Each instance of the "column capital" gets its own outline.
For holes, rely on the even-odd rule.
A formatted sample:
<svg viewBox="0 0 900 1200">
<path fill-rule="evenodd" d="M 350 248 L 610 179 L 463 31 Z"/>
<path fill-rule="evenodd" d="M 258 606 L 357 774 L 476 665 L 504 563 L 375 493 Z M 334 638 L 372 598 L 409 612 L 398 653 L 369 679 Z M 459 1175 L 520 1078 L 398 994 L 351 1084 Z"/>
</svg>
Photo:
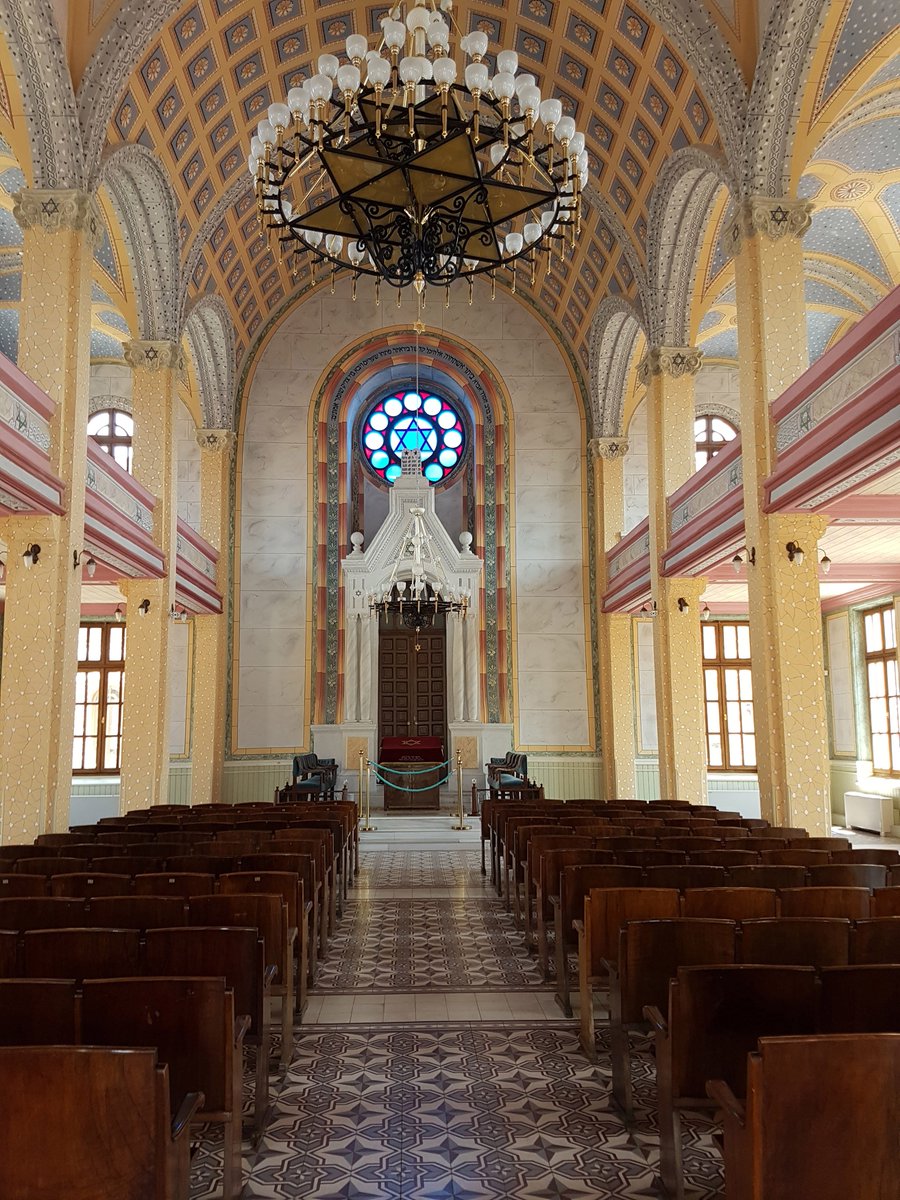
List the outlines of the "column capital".
<svg viewBox="0 0 900 1200">
<path fill-rule="evenodd" d="M 593 459 L 601 459 L 607 461 L 623 458 L 627 454 L 629 447 L 628 439 L 611 437 L 609 438 L 595 438 L 590 440 L 588 444 L 589 453 Z"/>
<path fill-rule="evenodd" d="M 230 456 L 233 452 L 236 440 L 236 434 L 231 429 L 211 429 L 201 428 L 196 431 L 196 440 L 201 449 L 213 453 L 226 455 Z"/>
<path fill-rule="evenodd" d="M 93 194 L 77 189 L 23 189 L 15 194 L 13 213 L 15 219 L 23 230 L 38 229 L 51 233 L 69 230 L 88 233 L 95 249 L 103 242 L 103 225 Z"/>
<path fill-rule="evenodd" d="M 663 375 L 675 379 L 698 373 L 702 362 L 703 352 L 693 347 L 650 346 L 638 367 L 638 379 L 645 387 L 653 376 Z"/>
<path fill-rule="evenodd" d="M 792 200 L 758 196 L 753 196 L 741 201 L 724 232 L 722 243 L 726 253 L 733 256 L 739 253 L 743 239 L 761 234 L 773 242 L 785 237 L 802 238 L 810 226 L 814 207 L 812 201 L 805 199 Z"/>
<path fill-rule="evenodd" d="M 156 341 L 141 340 L 125 342 L 124 354 L 127 364 L 134 370 L 142 369 L 152 371 L 172 370 L 181 371 L 183 360 L 181 348 L 177 342 L 166 340 Z"/>
</svg>

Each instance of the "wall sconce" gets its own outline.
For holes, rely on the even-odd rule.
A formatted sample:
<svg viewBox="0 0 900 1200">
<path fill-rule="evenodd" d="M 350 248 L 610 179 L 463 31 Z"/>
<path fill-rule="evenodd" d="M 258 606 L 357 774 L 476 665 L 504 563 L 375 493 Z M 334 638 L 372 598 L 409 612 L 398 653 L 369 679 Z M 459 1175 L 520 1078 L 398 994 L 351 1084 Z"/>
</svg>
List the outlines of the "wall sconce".
<svg viewBox="0 0 900 1200">
<path fill-rule="evenodd" d="M 118 622 L 122 622 L 124 615 L 122 610 L 121 605 L 117 605 L 114 611 L 113 616 L 114 621 Z"/>
<path fill-rule="evenodd" d="M 731 561 L 732 568 L 736 574 L 740 574 L 741 570 L 745 563 L 754 566 L 756 565 L 756 558 L 755 547 L 747 548 L 745 547 L 743 551 L 736 552 Z"/>
<path fill-rule="evenodd" d="M 81 551 L 73 551 L 73 570 L 77 570 L 85 555 L 88 555 L 86 563 L 84 564 L 86 573 L 89 578 L 93 578 L 96 570 L 96 562 L 93 557 L 86 549 Z"/>
<path fill-rule="evenodd" d="M 150 609 L 150 600 L 145 597 L 138 606 L 137 611 L 140 616 L 146 616 Z"/>
<path fill-rule="evenodd" d="M 786 549 L 788 560 L 792 563 L 796 562 L 798 566 L 802 565 L 804 558 L 804 552 L 798 543 L 791 541 L 786 544 Z"/>
<path fill-rule="evenodd" d="M 690 606 L 688 600 L 682 596 L 677 599 L 677 604 L 679 612 L 683 613 L 688 610 Z"/>
<path fill-rule="evenodd" d="M 821 558 L 819 561 L 819 566 L 824 574 L 829 574 L 831 567 L 832 561 L 824 551 Z"/>
<path fill-rule="evenodd" d="M 708 604 L 704 603 L 701 610 L 700 616 L 702 621 L 708 621 L 711 617 L 711 611 L 709 608 Z"/>
<path fill-rule="evenodd" d="M 189 619 L 189 614 L 186 609 L 173 603 L 170 608 L 169 616 L 174 621 L 181 623 L 187 622 Z"/>
<path fill-rule="evenodd" d="M 40 556 L 41 548 L 39 544 L 34 544 L 30 543 L 22 555 L 24 567 L 29 568 L 37 564 Z"/>
<path fill-rule="evenodd" d="M 657 614 L 657 606 L 655 600 L 651 601 L 647 601 L 641 608 L 638 615 L 647 618 L 655 618 Z"/>
</svg>

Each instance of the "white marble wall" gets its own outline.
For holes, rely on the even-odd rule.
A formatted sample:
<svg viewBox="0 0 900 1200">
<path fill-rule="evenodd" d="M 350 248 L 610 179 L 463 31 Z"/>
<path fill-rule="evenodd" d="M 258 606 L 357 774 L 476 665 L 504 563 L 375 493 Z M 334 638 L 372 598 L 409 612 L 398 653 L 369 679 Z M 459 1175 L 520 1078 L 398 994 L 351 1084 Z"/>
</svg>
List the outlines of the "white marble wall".
<svg viewBox="0 0 900 1200">
<path fill-rule="evenodd" d="M 639 753 L 657 753 L 658 746 L 653 629 L 653 623 L 649 620 L 637 620 L 635 624 L 635 639 L 636 643 L 635 666 L 636 677 L 635 683 L 638 705 Z"/>
<path fill-rule="evenodd" d="M 627 436 L 629 448 L 623 463 L 624 518 L 622 533 L 626 534 L 648 516 L 649 508 L 648 474 L 649 470 L 648 452 L 647 402 L 644 398 L 637 407 L 627 430 Z"/>
<path fill-rule="evenodd" d="M 104 408 L 117 408 L 130 412 L 132 393 L 132 370 L 126 363 L 97 362 L 90 365 L 90 401 L 92 412 Z"/>
<path fill-rule="evenodd" d="M 189 728 L 190 704 L 190 678 L 191 666 L 189 648 L 189 638 L 190 628 L 188 624 L 169 622 L 169 755 L 182 757 L 188 754 L 190 749 L 190 732 Z"/>
<path fill-rule="evenodd" d="M 718 364 L 701 367 L 695 378 L 695 410 L 698 415 L 720 415 L 731 421 L 736 427 L 740 427 L 739 373 L 737 368 Z"/>
<path fill-rule="evenodd" d="M 321 374 L 340 347 L 371 331 L 399 326 L 407 330 L 415 310 L 407 297 L 401 310 L 386 301 L 377 310 L 363 288 L 355 305 L 346 286 L 339 284 L 335 295 L 320 292 L 292 313 L 273 336 L 252 378 L 240 454 L 241 483 L 237 518 L 241 535 L 235 605 L 239 616 L 235 688 L 238 751 L 288 749 L 304 744 L 309 713 L 306 685 L 306 586 L 311 574 L 307 560 L 308 420 L 314 389 Z M 452 291 L 450 308 L 431 297 L 423 319 L 473 344 L 504 379 L 514 406 L 514 503 L 517 618 L 516 660 L 520 714 L 518 741 L 531 746 L 584 745 L 589 742 L 583 526 L 584 436 L 571 381 L 561 356 L 539 322 L 515 299 L 500 293 L 492 304 L 487 287 L 476 287 L 475 304 L 468 306 L 465 288 Z"/>
<path fill-rule="evenodd" d="M 192 416 L 182 401 L 178 400 L 175 423 L 177 508 L 178 516 L 198 532 L 201 518 L 200 511 L 200 448 L 196 440 L 196 427 Z"/>
</svg>

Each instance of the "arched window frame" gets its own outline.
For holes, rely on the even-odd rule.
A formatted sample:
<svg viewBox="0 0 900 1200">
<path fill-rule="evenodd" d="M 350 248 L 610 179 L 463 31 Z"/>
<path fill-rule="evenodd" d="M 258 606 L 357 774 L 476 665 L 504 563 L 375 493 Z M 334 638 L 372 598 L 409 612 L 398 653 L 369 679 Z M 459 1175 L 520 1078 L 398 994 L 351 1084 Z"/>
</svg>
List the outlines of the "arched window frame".
<svg viewBox="0 0 900 1200">
<path fill-rule="evenodd" d="M 91 413 L 88 422 L 88 435 L 125 470 L 132 474 L 133 440 L 133 416 L 122 408 L 108 407 Z M 101 417 L 105 423 L 107 432 L 103 432 L 103 424 Z"/>
<path fill-rule="evenodd" d="M 446 408 L 456 415 L 462 435 L 462 442 L 456 463 L 446 469 L 443 477 L 438 480 L 429 479 L 429 485 L 441 489 L 454 483 L 464 470 L 470 458 L 472 441 L 472 428 L 467 406 L 452 392 L 439 387 L 433 388 L 425 384 L 420 389 L 422 396 L 433 396 L 440 400 Z M 359 411 L 353 434 L 354 456 L 358 458 L 368 476 L 380 487 L 391 487 L 393 480 L 386 478 L 371 462 L 363 443 L 371 416 L 382 404 L 402 394 L 418 391 L 414 383 L 396 386 L 369 398 Z M 426 458 L 423 462 L 423 468 L 436 459 Z M 401 419 L 405 414 L 401 413 L 396 419 Z"/>
<path fill-rule="evenodd" d="M 738 436 L 739 430 L 733 417 L 717 411 L 704 411 L 695 414 L 694 425 L 695 469 L 699 470 Z M 730 432 L 730 436 L 723 436 L 726 430 Z M 714 428 L 718 425 L 719 429 Z"/>
</svg>

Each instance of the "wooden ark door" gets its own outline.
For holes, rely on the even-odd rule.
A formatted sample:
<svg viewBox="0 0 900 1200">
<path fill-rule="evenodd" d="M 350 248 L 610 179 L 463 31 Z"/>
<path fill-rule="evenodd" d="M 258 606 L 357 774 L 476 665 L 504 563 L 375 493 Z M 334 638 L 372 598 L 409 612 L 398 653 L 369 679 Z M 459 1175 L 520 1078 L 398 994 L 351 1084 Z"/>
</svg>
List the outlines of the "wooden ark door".
<svg viewBox="0 0 900 1200">
<path fill-rule="evenodd" d="M 441 738 L 446 745 L 446 632 L 443 626 L 421 631 L 417 636 L 415 632 L 382 617 L 379 632 L 379 663 L 378 682 L 379 704 L 379 740 L 384 737 L 432 736 Z"/>
</svg>

